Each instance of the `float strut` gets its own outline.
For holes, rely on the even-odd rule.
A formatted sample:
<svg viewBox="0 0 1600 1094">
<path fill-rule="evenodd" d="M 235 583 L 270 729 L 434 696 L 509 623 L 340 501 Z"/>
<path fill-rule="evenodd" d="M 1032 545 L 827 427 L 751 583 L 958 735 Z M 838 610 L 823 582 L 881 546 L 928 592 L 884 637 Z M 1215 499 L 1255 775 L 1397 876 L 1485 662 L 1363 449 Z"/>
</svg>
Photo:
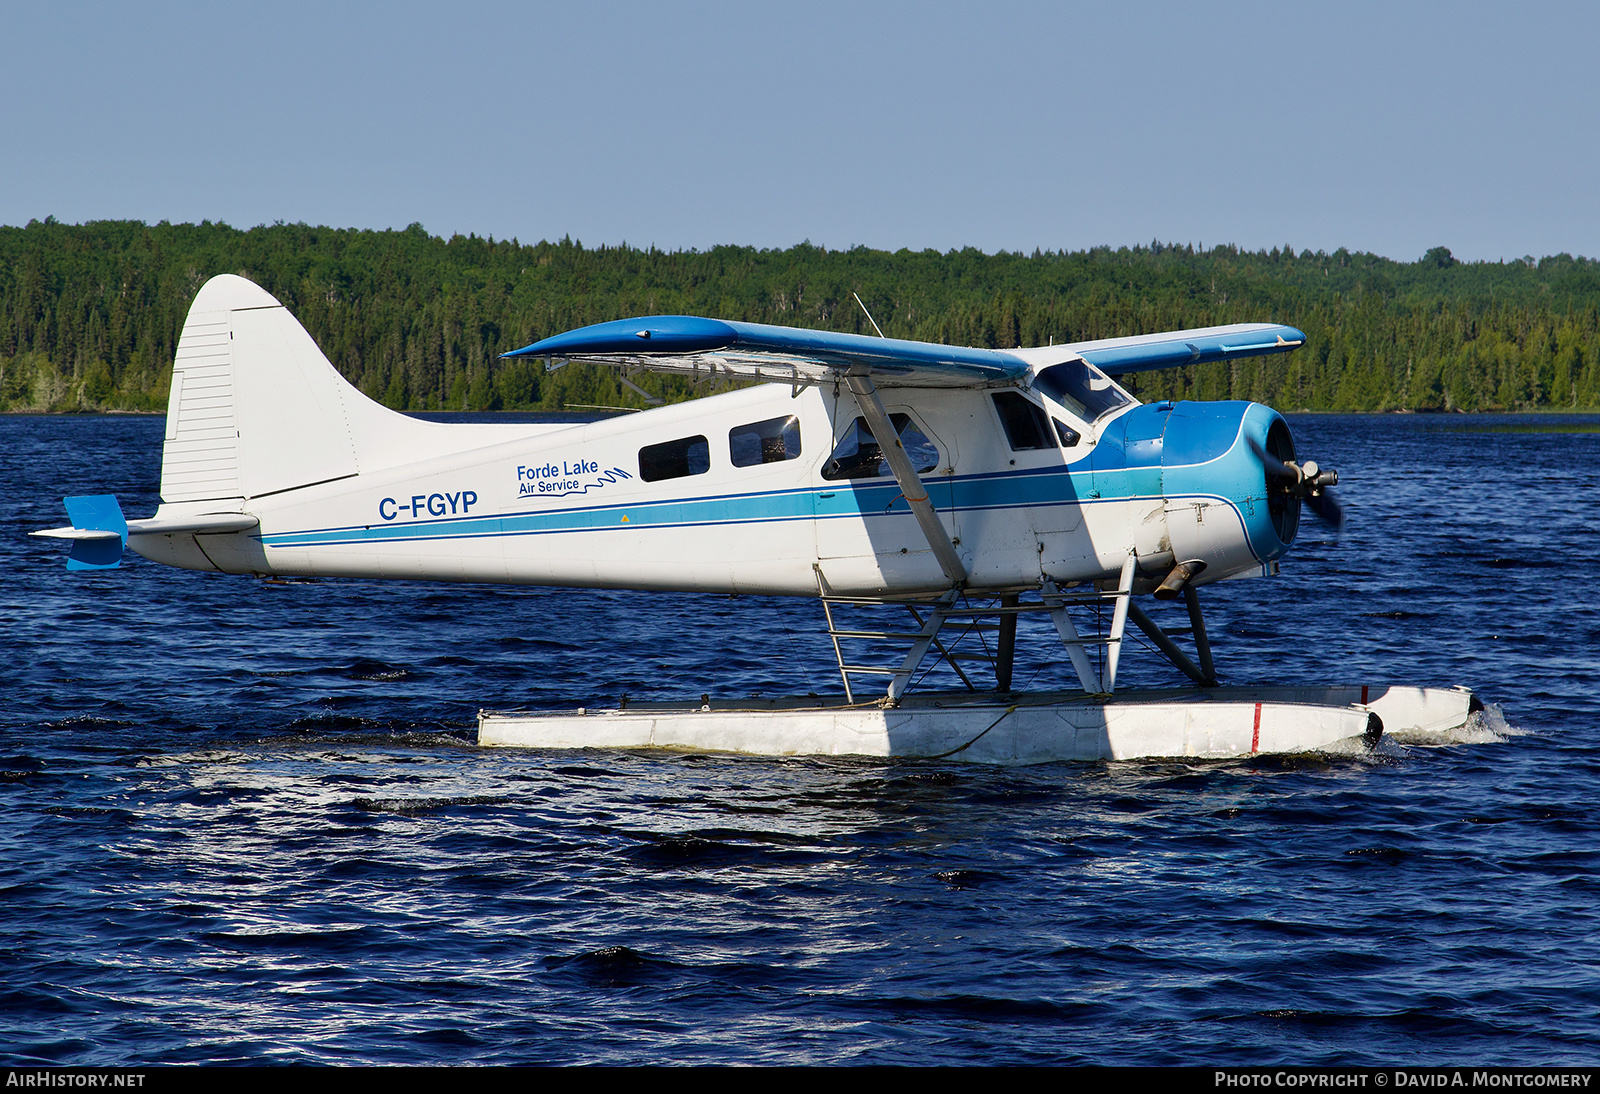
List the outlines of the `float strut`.
<svg viewBox="0 0 1600 1094">
<path fill-rule="evenodd" d="M 1062 592 L 1054 581 L 1046 580 L 1041 583 L 1041 594 L 1060 635 L 1083 691 L 1089 694 L 1095 694 L 1102 691 L 1100 679 L 1092 665 L 1085 649 L 1086 641 L 1078 633 L 1067 610 Z"/>
<path fill-rule="evenodd" d="M 1191 585 L 1186 585 L 1183 590 L 1191 625 L 1193 638 L 1200 669 L 1209 683 L 1201 682 L 1206 686 L 1215 686 L 1217 681 L 1213 660 L 1196 589 Z"/>
<path fill-rule="evenodd" d="M 1004 594 L 1000 599 L 1001 614 L 999 623 L 998 646 L 995 665 L 996 689 L 1005 693 L 1011 690 L 1016 642 L 1018 594 Z"/>
<path fill-rule="evenodd" d="M 1209 676 L 1189 658 L 1175 642 L 1136 604 L 1129 603 L 1129 616 L 1134 622 L 1152 641 L 1171 663 L 1196 683 L 1203 687 L 1216 686 L 1217 681 Z"/>
<path fill-rule="evenodd" d="M 941 596 L 936 603 L 900 667 L 891 678 L 886 697 L 888 705 L 897 706 L 910 685 L 912 677 L 937 639 L 957 596 L 957 590 L 952 589 Z M 956 667 L 955 661 L 941 648 L 952 667 Z"/>
<path fill-rule="evenodd" d="M 1131 605 L 1132 585 L 1136 563 L 1136 556 L 1131 550 L 1125 559 L 1119 578 L 1117 595 L 1115 599 L 1111 629 L 1108 639 L 1102 691 L 1107 694 L 1114 693 L 1115 683 L 1128 611 Z"/>
</svg>

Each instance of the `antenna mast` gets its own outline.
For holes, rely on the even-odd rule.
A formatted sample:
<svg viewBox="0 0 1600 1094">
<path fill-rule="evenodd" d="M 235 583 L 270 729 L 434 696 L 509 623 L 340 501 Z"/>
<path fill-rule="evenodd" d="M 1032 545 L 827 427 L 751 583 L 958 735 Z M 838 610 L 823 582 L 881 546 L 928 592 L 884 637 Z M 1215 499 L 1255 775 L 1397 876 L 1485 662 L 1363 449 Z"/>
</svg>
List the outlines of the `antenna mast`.
<svg viewBox="0 0 1600 1094">
<path fill-rule="evenodd" d="M 852 296 L 856 299 L 858 304 L 880 338 L 886 337 L 881 330 L 857 292 L 852 291 Z"/>
</svg>

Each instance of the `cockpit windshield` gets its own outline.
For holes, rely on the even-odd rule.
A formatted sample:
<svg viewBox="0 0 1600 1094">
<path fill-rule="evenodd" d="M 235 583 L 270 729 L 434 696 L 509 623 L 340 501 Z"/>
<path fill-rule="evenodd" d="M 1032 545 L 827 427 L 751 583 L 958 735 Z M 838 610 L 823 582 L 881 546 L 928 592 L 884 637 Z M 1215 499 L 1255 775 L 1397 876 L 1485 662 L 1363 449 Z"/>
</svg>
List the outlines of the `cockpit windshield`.
<svg viewBox="0 0 1600 1094">
<path fill-rule="evenodd" d="M 1087 362 L 1080 359 L 1062 363 L 1042 369 L 1035 378 L 1034 387 L 1087 422 L 1093 422 L 1107 414 L 1133 402 L 1113 381 Z"/>
</svg>

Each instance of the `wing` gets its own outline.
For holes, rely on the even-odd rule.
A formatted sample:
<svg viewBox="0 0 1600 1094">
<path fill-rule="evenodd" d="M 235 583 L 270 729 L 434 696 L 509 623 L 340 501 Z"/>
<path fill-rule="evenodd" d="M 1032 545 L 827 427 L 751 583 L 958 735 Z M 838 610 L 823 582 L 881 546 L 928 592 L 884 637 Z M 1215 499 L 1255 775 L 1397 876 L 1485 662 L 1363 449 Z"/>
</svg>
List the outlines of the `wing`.
<svg viewBox="0 0 1600 1094">
<path fill-rule="evenodd" d="M 830 383 L 851 372 L 869 373 L 879 386 L 974 387 L 1018 382 L 1030 369 L 1022 358 L 1009 352 L 686 316 L 655 316 L 593 325 L 548 338 L 502 356 L 592 361 L 630 369 L 645 369 L 702 376 L 719 372 L 748 379 L 802 383 Z"/>
<path fill-rule="evenodd" d="M 620 367 L 627 373 L 643 369 L 698 376 L 722 373 L 740 378 L 801 384 L 833 382 L 846 373 L 865 372 L 880 386 L 925 387 L 980 387 L 1018 383 L 1039 351 L 1010 352 L 687 316 L 656 316 L 600 323 L 560 334 L 503 355 L 507 357 L 544 357 L 549 361 L 583 360 Z M 1055 347 L 1057 355 L 1078 355 L 1113 377 L 1128 373 L 1293 350 L 1305 342 L 1305 334 L 1292 327 L 1274 324 L 1240 324 L 1068 344 Z"/>
<path fill-rule="evenodd" d="M 1237 324 L 1232 325 L 1068 344 L 1064 348 L 1079 355 L 1107 374 L 1117 376 L 1129 373 L 1288 351 L 1305 344 L 1306 336 L 1296 328 L 1275 324 Z"/>
</svg>

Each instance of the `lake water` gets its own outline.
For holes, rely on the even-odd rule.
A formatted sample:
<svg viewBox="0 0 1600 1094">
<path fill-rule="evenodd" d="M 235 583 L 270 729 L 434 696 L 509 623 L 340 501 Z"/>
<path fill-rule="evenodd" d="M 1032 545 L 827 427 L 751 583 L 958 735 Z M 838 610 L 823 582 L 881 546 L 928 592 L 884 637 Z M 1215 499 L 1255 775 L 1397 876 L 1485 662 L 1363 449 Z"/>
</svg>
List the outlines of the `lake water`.
<svg viewBox="0 0 1600 1094">
<path fill-rule="evenodd" d="M 984 767 L 948 762 L 479 750 L 472 744 L 478 707 L 567 707 L 639 699 L 837 689 L 819 606 L 809 602 L 348 581 L 281 583 L 170 570 L 128 555 L 119 571 L 67 574 L 61 545 L 25 533 L 64 522 L 63 494 L 115 492 L 134 517 L 154 511 L 163 420 L 131 417 L 0 417 L 0 458 L 9 502 L 0 518 L 0 686 L 0 1051 L 8 1064 L 149 1064 L 174 1062 L 591 1063 L 1593 1064 L 1600 1021 L 1600 878 L 1596 878 L 1600 745 L 1594 494 L 1600 422 L 1575 417 L 1292 417 L 1300 453 L 1340 469 L 1349 525 L 1336 539 L 1308 519 L 1279 579 L 1223 583 L 1204 592 L 1220 672 L 1231 682 L 1467 683 L 1504 712 L 1502 729 L 1450 747 L 1383 746 L 1371 756 Z M 1016 677 L 1037 687 L 1068 680 L 1057 653 L 1041 644 Z M 1154 653 L 1124 653 L 1123 686 L 1173 681 Z"/>
</svg>

